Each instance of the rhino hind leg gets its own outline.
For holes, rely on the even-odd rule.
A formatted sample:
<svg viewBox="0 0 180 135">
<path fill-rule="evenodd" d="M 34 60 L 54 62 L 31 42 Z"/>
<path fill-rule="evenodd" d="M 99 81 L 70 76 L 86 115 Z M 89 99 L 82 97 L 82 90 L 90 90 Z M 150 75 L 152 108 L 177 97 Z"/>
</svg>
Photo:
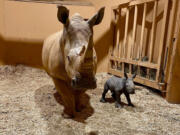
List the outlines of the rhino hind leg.
<svg viewBox="0 0 180 135">
<path fill-rule="evenodd" d="M 62 114 L 63 117 L 67 118 L 71 118 L 75 117 L 76 112 L 75 107 L 75 97 L 73 93 L 73 90 L 67 86 L 69 85 L 65 84 L 67 83 L 59 79 L 53 78 L 53 81 L 55 85 L 56 89 L 60 95 L 61 95 L 64 107 L 64 112 Z"/>
<path fill-rule="evenodd" d="M 100 100 L 100 102 L 105 103 L 106 101 L 105 97 L 107 92 L 108 92 L 109 88 L 107 83 L 105 83 L 104 88 L 104 92 L 103 90 L 102 96 Z"/>
</svg>

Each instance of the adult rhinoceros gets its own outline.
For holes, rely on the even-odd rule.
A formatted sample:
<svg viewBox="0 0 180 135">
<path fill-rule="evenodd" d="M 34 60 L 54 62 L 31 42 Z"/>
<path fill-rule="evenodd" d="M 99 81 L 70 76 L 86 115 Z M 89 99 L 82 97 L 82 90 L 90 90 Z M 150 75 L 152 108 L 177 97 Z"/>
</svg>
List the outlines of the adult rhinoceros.
<svg viewBox="0 0 180 135">
<path fill-rule="evenodd" d="M 104 7 L 99 10 L 93 17 L 88 20 L 83 19 L 78 13 L 74 14 L 70 20 L 69 15 L 69 11 L 66 7 L 62 6 L 58 6 L 58 11 L 57 15 L 58 19 L 63 25 L 63 30 L 60 31 L 48 37 L 44 42 L 42 53 L 42 60 L 44 68 L 49 75 L 53 80 L 54 84 L 62 99 L 65 107 L 64 112 L 65 116 L 74 117 L 77 111 L 81 111 L 82 107 L 81 100 L 81 94 L 87 89 L 91 89 L 96 88 L 96 81 L 95 77 L 97 60 L 93 41 L 93 26 L 98 24 L 101 22 L 104 15 Z"/>
</svg>

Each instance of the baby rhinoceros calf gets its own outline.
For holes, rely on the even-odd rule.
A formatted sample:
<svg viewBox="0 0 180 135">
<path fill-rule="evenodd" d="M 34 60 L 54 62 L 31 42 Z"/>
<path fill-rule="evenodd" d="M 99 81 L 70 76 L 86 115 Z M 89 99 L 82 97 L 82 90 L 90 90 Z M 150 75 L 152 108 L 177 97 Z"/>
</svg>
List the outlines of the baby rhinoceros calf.
<svg viewBox="0 0 180 135">
<path fill-rule="evenodd" d="M 115 101 L 115 107 L 117 108 L 121 108 L 121 103 L 120 105 L 121 100 L 120 97 L 122 93 L 124 93 L 128 102 L 128 106 L 134 106 L 131 102 L 130 95 L 128 94 L 134 94 L 135 92 L 135 86 L 133 80 L 136 76 L 136 74 L 133 75 L 132 78 L 128 78 L 127 74 L 125 72 L 124 75 L 126 77 L 122 78 L 114 76 L 107 80 L 104 86 L 104 92 L 103 90 L 102 96 L 100 100 L 100 102 L 101 102 L 105 103 L 106 101 L 105 96 L 108 91 L 109 90 L 110 90 Z"/>
</svg>

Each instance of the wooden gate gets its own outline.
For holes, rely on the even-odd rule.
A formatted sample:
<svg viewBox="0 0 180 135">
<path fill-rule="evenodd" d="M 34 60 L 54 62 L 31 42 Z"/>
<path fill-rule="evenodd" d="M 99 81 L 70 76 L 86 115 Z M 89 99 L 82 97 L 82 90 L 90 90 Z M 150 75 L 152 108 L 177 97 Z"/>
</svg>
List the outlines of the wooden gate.
<svg viewBox="0 0 180 135">
<path fill-rule="evenodd" d="M 164 81 L 164 69 L 166 65 L 166 55 L 167 53 L 165 47 L 165 40 L 167 33 L 167 24 L 168 16 L 169 0 L 134 0 L 127 3 L 121 4 L 112 8 L 112 19 L 113 41 L 113 46 L 111 46 L 109 53 L 109 61 L 108 72 L 114 75 L 123 76 L 124 71 L 130 76 L 135 73 L 137 74 L 135 81 L 144 85 L 161 90 L 165 90 L 166 84 Z"/>
</svg>

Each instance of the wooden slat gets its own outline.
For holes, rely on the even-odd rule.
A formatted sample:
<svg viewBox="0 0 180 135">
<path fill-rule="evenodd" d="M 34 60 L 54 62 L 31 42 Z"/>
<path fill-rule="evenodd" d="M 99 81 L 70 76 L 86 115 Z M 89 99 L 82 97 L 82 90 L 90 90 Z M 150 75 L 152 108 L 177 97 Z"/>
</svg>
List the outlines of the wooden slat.
<svg viewBox="0 0 180 135">
<path fill-rule="evenodd" d="M 153 48 L 154 44 L 154 40 L 155 34 L 154 35 L 155 31 L 156 18 L 157 10 L 157 1 L 155 1 L 154 4 L 154 10 L 153 14 L 152 27 L 151 35 L 150 44 L 150 49 L 149 62 L 153 61 L 152 60 Z"/>
<path fill-rule="evenodd" d="M 132 64 L 129 64 L 129 73 L 132 74 Z"/>
<path fill-rule="evenodd" d="M 120 45 L 120 35 L 121 37 L 120 29 L 119 29 L 118 42 L 118 48 L 119 46 L 118 51 L 118 57 L 121 57 L 121 52 L 122 52 L 121 50 L 122 46 L 121 48 L 122 44 L 122 42 Z M 121 23 L 121 19 L 120 21 L 121 17 L 121 8 L 119 8 L 119 12 L 118 13 L 119 17 L 118 20 L 119 22 L 117 23 Z"/>
<path fill-rule="evenodd" d="M 130 2 L 129 5 L 130 6 L 132 6 L 141 4 L 157 1 L 155 0 L 134 0 Z"/>
<path fill-rule="evenodd" d="M 149 68 L 156 69 L 158 68 L 158 64 L 148 63 L 150 62 L 144 62 L 138 61 L 130 60 L 122 58 L 121 58 L 110 56 L 109 59 L 111 60 L 120 62 L 125 63 L 133 64 L 145 67 Z"/>
<path fill-rule="evenodd" d="M 118 2 L 120 2 L 119 5 L 113 6 L 112 9 L 124 8 L 124 7 L 137 5 L 147 3 L 157 1 L 155 0 L 132 0 L 134 1 L 130 0 L 126 0 L 122 1 L 122 0 Z"/>
<path fill-rule="evenodd" d="M 112 6 L 112 10 L 126 7 L 128 6 L 130 1 L 133 1 L 131 0 L 120 0 L 119 2 L 118 0 L 118 5 Z"/>
<path fill-rule="evenodd" d="M 113 43 L 114 47 L 113 52 L 114 56 L 118 56 L 118 41 L 119 43 L 118 39 L 119 41 L 118 35 L 119 37 L 118 32 L 117 19 L 119 16 L 117 13 L 117 10 L 114 10 L 114 24 L 115 22 L 114 31 L 114 45 Z"/>
<path fill-rule="evenodd" d="M 111 44 L 109 51 L 110 49 L 110 55 L 114 55 L 114 51 L 115 39 L 115 35 L 114 37 L 115 33 L 115 26 L 116 28 L 115 23 L 116 25 L 115 16 L 115 10 L 112 10 L 111 15 L 112 19 L 111 17 L 111 25 L 112 37 L 113 41 L 112 39 L 112 46 Z"/>
<path fill-rule="evenodd" d="M 124 59 L 126 56 L 124 55 L 126 55 L 125 51 L 126 53 L 127 43 L 127 34 L 128 30 L 129 16 L 129 10 L 127 7 L 126 16 L 125 28 L 125 32 L 123 46 L 123 55 Z"/>
<path fill-rule="evenodd" d="M 122 71 L 124 74 L 125 68 L 125 63 L 122 63 Z"/>
<path fill-rule="evenodd" d="M 136 4 L 135 9 L 134 17 L 133 30 L 133 35 L 132 36 L 133 44 L 131 44 L 131 60 L 133 57 L 135 46 L 135 38 L 136 34 L 137 22 L 138 11 L 138 7 Z"/>
<path fill-rule="evenodd" d="M 144 7 L 143 16 L 142 24 L 141 35 L 140 44 L 140 48 L 139 57 L 141 61 L 142 58 L 143 44 L 144 35 L 145 23 L 146 17 L 147 3 L 144 3 Z"/>
<path fill-rule="evenodd" d="M 116 25 L 115 23 L 116 27 L 115 25 L 115 33 L 114 37 L 116 38 L 115 47 L 115 56 L 118 56 L 119 58 L 119 48 L 118 50 L 119 46 L 119 40 L 120 32 L 119 28 L 118 21 L 120 17 L 120 13 L 118 12 L 116 12 L 116 16 L 115 21 Z"/>
<path fill-rule="evenodd" d="M 111 34 L 111 39 L 112 39 L 111 43 L 112 43 L 109 48 L 109 53 L 108 58 L 109 56 L 108 69 L 112 68 L 111 67 L 111 63 L 110 58 L 112 57 L 113 53 L 114 37 L 114 26 L 115 28 L 114 23 L 115 25 L 114 18 L 114 10 L 111 10 L 111 31 L 109 32 L 111 32 L 110 36 Z"/>
<path fill-rule="evenodd" d="M 164 42 L 165 36 L 165 31 L 167 16 L 168 8 L 169 0 L 166 0 L 165 3 L 163 17 L 161 31 L 160 43 L 159 50 L 158 64 L 158 68 L 157 72 L 156 81 L 160 80 L 159 79 L 161 67 L 162 54 Z"/>
<path fill-rule="evenodd" d="M 150 80 L 143 78 L 139 76 L 136 76 L 135 80 L 134 78 L 134 81 L 139 83 L 150 87 L 153 88 L 161 90 L 164 90 L 165 88 L 165 84 L 163 83 L 158 83 L 155 81 Z M 108 73 L 122 77 L 124 76 L 123 72 L 117 71 L 119 70 L 110 69 L 109 68 Z"/>
</svg>

